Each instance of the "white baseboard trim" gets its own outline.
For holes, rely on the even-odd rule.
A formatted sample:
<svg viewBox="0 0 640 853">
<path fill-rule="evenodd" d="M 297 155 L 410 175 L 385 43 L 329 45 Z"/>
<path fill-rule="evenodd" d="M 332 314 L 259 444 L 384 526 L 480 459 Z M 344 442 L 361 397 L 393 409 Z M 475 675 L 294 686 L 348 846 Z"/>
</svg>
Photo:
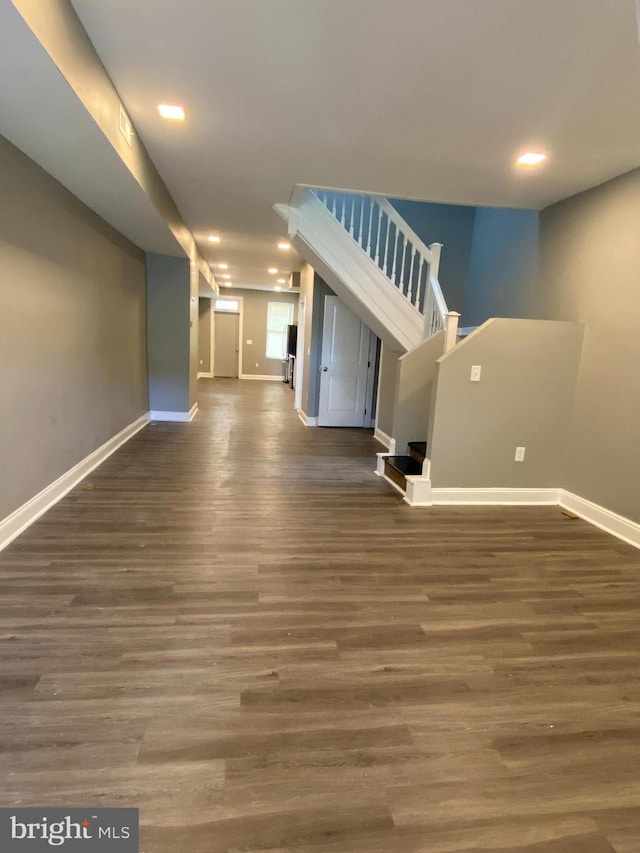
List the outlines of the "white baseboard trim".
<svg viewBox="0 0 640 853">
<path fill-rule="evenodd" d="M 162 422 L 191 422 L 199 410 L 197 402 L 188 412 L 172 411 L 165 411 L 153 410 L 149 413 L 151 421 Z"/>
<path fill-rule="evenodd" d="M 18 536 L 61 499 L 93 470 L 101 464 L 133 436 L 150 422 L 148 412 L 126 427 L 74 466 L 64 474 L 0 522 L 0 551 Z"/>
<path fill-rule="evenodd" d="M 586 499 L 562 489 L 559 496 L 559 502 L 562 507 L 569 510 L 595 526 L 635 547 L 640 549 L 640 524 L 632 521 Z"/>
<path fill-rule="evenodd" d="M 239 376 L 240 379 L 256 380 L 263 381 L 278 381 L 285 384 L 282 375 L 262 375 L 244 374 L 244 373 Z"/>
<path fill-rule="evenodd" d="M 564 489 L 553 488 L 431 488 L 431 503 L 413 503 L 407 499 L 411 506 L 448 505 L 520 505 L 527 506 L 552 505 L 559 506 L 574 513 L 584 520 L 630 545 L 640 549 L 640 524 Z M 386 454 L 378 454 L 378 475 L 384 477 L 381 459 Z"/>
<path fill-rule="evenodd" d="M 432 488 L 432 504 L 437 505 L 462 505 L 466 504 L 487 505 L 558 505 L 560 489 L 554 488 Z"/>
<path fill-rule="evenodd" d="M 212 372 L 198 372 L 197 375 L 197 379 L 206 378 L 214 378 L 214 376 Z"/>
<path fill-rule="evenodd" d="M 405 477 L 407 486 L 405 498 L 405 502 L 412 506 L 432 506 L 433 502 L 431 481 L 428 476 L 422 475 L 408 475 Z"/>
<path fill-rule="evenodd" d="M 313 427 L 317 427 L 317 417 L 311 417 L 307 416 L 305 412 L 301 409 L 296 409 L 298 416 L 302 423 L 306 426 Z"/>
<path fill-rule="evenodd" d="M 395 447 L 396 443 L 394 439 L 376 426 L 374 429 L 374 438 L 378 441 L 389 450 L 390 455 L 395 455 Z"/>
<path fill-rule="evenodd" d="M 385 460 L 387 456 L 392 454 L 378 452 L 376 455 L 376 469 L 375 473 L 379 476 L 386 478 L 385 473 Z"/>
</svg>

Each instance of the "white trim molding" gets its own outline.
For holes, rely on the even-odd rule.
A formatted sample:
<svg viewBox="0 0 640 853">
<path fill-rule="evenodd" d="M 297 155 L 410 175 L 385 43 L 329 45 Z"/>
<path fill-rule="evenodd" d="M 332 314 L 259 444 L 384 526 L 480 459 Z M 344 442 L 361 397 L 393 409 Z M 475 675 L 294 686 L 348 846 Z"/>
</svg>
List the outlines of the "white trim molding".
<svg viewBox="0 0 640 853">
<path fill-rule="evenodd" d="M 206 378 L 214 378 L 212 372 L 198 372 L 197 375 L 197 379 Z"/>
<path fill-rule="evenodd" d="M 389 450 L 389 455 L 395 455 L 396 444 L 395 440 L 385 432 L 376 426 L 374 428 L 374 438 Z"/>
<path fill-rule="evenodd" d="M 132 437 L 149 423 L 149 413 L 145 413 L 75 465 L 64 474 L 0 522 L 0 551 L 4 548 L 60 500 L 92 471 L 102 463 Z"/>
<path fill-rule="evenodd" d="M 151 421 L 160 422 L 179 422 L 183 423 L 192 421 L 198 411 L 198 405 L 196 402 L 188 412 L 176 411 L 165 411 L 153 410 L 149 413 Z"/>
<path fill-rule="evenodd" d="M 388 456 L 393 454 L 386 453 L 382 453 L 378 452 L 376 455 L 376 467 L 375 474 L 378 476 L 383 477 L 396 486 L 396 484 L 386 478 L 384 471 L 385 471 L 385 460 Z"/>
<path fill-rule="evenodd" d="M 579 496 L 565 490 L 560 490 L 559 499 L 560 506 L 574 513 L 584 520 L 637 548 L 640 548 L 640 524 Z"/>
<path fill-rule="evenodd" d="M 568 510 L 591 524 L 636 548 L 640 548 L 640 524 L 568 491 L 560 488 L 431 488 L 431 502 L 427 498 L 427 486 L 422 495 L 408 496 L 405 500 L 412 506 L 447 505 L 512 505 L 535 506 L 558 506 Z M 387 454 L 378 454 L 377 474 L 384 477 L 384 458 Z M 408 476 L 407 484 L 415 478 Z"/>
<path fill-rule="evenodd" d="M 301 409 L 296 409 L 299 418 L 304 425 L 310 427 L 317 427 L 317 417 L 311 417 L 307 416 L 305 412 Z"/>
<path fill-rule="evenodd" d="M 285 384 L 282 375 L 268 375 L 246 374 L 242 373 L 244 374 L 240 374 L 239 378 L 245 380 L 275 381 L 279 381 Z"/>
<path fill-rule="evenodd" d="M 556 488 L 499 488 L 432 488 L 432 504 L 437 505 L 467 505 L 471 504 L 482 505 L 558 505 L 560 490 Z"/>
</svg>

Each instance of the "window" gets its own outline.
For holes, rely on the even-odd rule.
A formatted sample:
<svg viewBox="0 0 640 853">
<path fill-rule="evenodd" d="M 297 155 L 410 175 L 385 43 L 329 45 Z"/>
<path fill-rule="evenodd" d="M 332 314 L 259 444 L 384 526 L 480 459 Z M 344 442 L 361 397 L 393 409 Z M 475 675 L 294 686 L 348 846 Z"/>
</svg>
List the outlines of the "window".
<svg viewBox="0 0 640 853">
<path fill-rule="evenodd" d="M 267 323 L 266 357 L 272 359 L 284 359 L 286 356 L 286 338 L 287 326 L 293 322 L 293 313 L 294 307 L 292 303 L 276 302 L 268 302 Z"/>
<path fill-rule="evenodd" d="M 215 304 L 215 311 L 226 311 L 235 312 L 239 311 L 239 301 L 230 299 L 216 299 Z"/>
</svg>

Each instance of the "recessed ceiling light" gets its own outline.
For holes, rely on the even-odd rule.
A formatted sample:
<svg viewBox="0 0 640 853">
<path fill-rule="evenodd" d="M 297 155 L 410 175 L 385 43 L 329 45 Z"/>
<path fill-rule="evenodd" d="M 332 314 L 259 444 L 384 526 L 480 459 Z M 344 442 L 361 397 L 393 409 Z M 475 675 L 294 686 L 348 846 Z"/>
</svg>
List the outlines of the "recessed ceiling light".
<svg viewBox="0 0 640 853">
<path fill-rule="evenodd" d="M 183 121 L 185 118 L 185 112 L 182 106 L 178 105 L 158 104 L 158 111 L 163 118 L 176 121 Z"/>
<path fill-rule="evenodd" d="M 224 270 L 228 269 L 228 264 L 224 263 L 220 263 L 217 265 L 219 269 L 223 269 Z"/>
<path fill-rule="evenodd" d="M 223 279 L 225 279 L 227 280 L 231 278 L 231 275 L 229 274 L 224 274 L 220 277 Z"/>
<path fill-rule="evenodd" d="M 216 235 L 211 235 L 207 238 L 209 242 L 215 243 L 220 243 L 220 237 Z"/>
<path fill-rule="evenodd" d="M 278 269 L 274 267 L 270 267 L 269 269 L 268 267 L 268 273 L 271 274 L 276 274 L 278 273 Z"/>
<path fill-rule="evenodd" d="M 232 287 L 232 283 L 230 282 L 225 282 L 224 281 L 223 286 L 228 287 Z"/>
<path fill-rule="evenodd" d="M 284 278 L 280 278 L 276 281 L 280 284 L 284 284 L 286 283 L 286 279 Z"/>
<path fill-rule="evenodd" d="M 274 289 L 276 291 L 280 291 L 283 289 L 279 286 L 275 286 Z"/>
<path fill-rule="evenodd" d="M 521 165 L 537 165 L 547 159 L 547 155 L 539 152 L 526 152 L 518 158 L 517 163 Z"/>
<path fill-rule="evenodd" d="M 290 249 L 291 247 L 290 243 L 286 242 L 281 242 L 277 244 L 279 249 L 286 250 Z"/>
</svg>

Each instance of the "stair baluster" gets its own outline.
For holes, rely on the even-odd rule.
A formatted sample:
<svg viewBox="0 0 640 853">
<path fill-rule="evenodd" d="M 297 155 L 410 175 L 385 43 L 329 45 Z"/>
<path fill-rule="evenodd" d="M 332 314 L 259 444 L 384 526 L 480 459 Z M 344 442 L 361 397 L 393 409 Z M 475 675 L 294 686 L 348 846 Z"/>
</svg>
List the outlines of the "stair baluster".
<svg viewBox="0 0 640 853">
<path fill-rule="evenodd" d="M 359 247 L 397 289 L 423 316 L 425 339 L 445 328 L 448 311 L 438 280 L 441 245 L 436 242 L 427 247 L 384 197 L 330 192 L 305 188 L 305 192 L 312 194 L 344 229 Z"/>
</svg>

